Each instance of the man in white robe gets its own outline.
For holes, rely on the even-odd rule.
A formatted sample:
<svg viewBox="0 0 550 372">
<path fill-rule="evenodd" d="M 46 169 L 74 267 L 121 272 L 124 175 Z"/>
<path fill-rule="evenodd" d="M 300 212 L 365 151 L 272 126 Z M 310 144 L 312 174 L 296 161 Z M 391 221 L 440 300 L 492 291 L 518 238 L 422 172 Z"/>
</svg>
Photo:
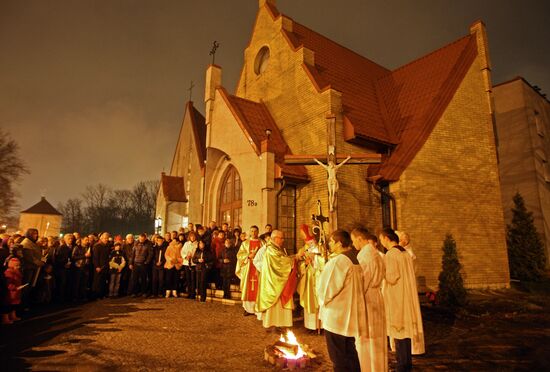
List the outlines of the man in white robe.
<svg viewBox="0 0 550 372">
<path fill-rule="evenodd" d="M 346 231 L 337 230 L 332 233 L 330 243 L 331 251 L 340 253 L 333 256 L 327 263 L 322 273 L 317 290 L 317 295 L 320 307 L 320 316 L 325 333 L 328 351 L 335 371 L 360 371 L 360 365 L 356 347 L 356 339 L 368 337 L 368 325 L 366 307 L 363 286 L 363 278 L 362 271 L 356 256 L 358 252 L 352 249 L 350 235 Z"/>
<path fill-rule="evenodd" d="M 352 230 L 351 237 L 354 245 L 359 251 L 357 258 L 362 268 L 368 318 L 368 323 L 369 329 L 368 338 L 361 338 L 356 344 L 361 365 L 361 372 L 372 371 L 388 371 L 387 340 L 386 317 L 381 289 L 385 274 L 385 266 L 382 257 L 379 252 L 371 243 L 377 239 L 365 229 L 361 228 Z"/>
<path fill-rule="evenodd" d="M 380 243 L 388 250 L 385 257 L 386 274 L 385 279 L 384 296 L 388 337 L 394 338 L 397 361 L 397 371 L 408 371 L 412 370 L 411 342 L 413 338 L 417 344 L 424 345 L 424 335 L 412 259 L 405 249 L 398 244 L 399 238 L 391 228 L 385 228 L 379 236 Z"/>
</svg>

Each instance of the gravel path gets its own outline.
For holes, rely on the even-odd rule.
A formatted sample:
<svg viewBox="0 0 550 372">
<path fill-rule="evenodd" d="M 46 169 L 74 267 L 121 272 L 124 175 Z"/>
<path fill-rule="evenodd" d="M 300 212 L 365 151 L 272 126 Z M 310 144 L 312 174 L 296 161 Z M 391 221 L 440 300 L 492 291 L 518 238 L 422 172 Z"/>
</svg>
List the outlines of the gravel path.
<svg viewBox="0 0 550 372">
<path fill-rule="evenodd" d="M 250 371 L 273 370 L 263 359 L 263 348 L 277 339 L 276 334 L 266 332 L 259 321 L 253 316 L 244 317 L 240 306 L 230 306 L 217 303 L 201 303 L 184 299 L 124 299 L 103 300 L 69 308 L 50 309 L 45 315 L 33 317 L 18 324 L 2 330 L 2 343 L 0 347 L 4 366 L 11 370 L 27 369 L 46 371 L 63 371 L 67 370 L 88 371 L 118 370 L 131 371 L 170 371 L 174 370 L 195 371 Z M 298 339 L 314 348 L 319 357 L 309 370 L 332 370 L 323 337 L 308 334 L 299 321 L 295 331 Z"/>
</svg>

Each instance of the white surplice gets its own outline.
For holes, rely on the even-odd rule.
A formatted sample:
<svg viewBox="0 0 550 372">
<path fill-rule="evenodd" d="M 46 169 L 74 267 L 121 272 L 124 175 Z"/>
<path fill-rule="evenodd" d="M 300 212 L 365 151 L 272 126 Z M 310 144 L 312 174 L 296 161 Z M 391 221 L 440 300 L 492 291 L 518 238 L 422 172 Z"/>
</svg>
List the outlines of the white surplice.
<svg viewBox="0 0 550 372">
<path fill-rule="evenodd" d="M 361 266 L 352 262 L 345 254 L 340 254 L 328 260 L 320 278 L 317 293 L 320 309 L 320 317 L 324 329 L 336 334 L 348 337 L 368 337 L 367 313 L 363 288 L 363 279 Z"/>
<path fill-rule="evenodd" d="M 412 354 L 416 355 L 425 353 L 423 325 L 420 308 L 416 283 L 412 259 L 410 255 L 407 251 L 400 251 L 398 248 L 394 247 L 387 252 L 385 257 L 386 275 L 386 280 L 383 293 L 385 305 L 388 337 L 398 339 L 411 338 Z"/>
<path fill-rule="evenodd" d="M 387 338 L 386 321 L 386 317 L 383 298 L 381 288 L 385 275 L 385 267 L 383 259 L 378 250 L 368 243 L 366 246 L 362 247 L 357 257 L 362 269 L 368 317 L 368 337 L 356 340 L 356 346 L 360 361 L 362 372 L 371 371 L 388 371 Z"/>
</svg>

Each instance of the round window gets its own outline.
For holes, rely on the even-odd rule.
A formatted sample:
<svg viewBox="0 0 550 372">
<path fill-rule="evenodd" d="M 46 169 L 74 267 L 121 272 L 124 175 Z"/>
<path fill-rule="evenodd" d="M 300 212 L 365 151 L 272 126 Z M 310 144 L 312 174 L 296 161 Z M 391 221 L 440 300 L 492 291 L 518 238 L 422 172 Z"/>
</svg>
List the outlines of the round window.
<svg viewBox="0 0 550 372">
<path fill-rule="evenodd" d="M 267 67 L 268 61 L 270 56 L 270 52 L 269 47 L 265 46 L 261 48 L 257 54 L 255 61 L 254 70 L 257 75 L 259 75 L 264 72 Z"/>
</svg>

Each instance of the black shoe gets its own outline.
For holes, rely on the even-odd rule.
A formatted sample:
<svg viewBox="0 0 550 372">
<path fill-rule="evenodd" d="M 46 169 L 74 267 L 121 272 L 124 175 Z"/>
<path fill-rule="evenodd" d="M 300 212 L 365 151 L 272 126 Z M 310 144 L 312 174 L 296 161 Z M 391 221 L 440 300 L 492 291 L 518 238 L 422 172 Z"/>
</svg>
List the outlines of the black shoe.
<svg viewBox="0 0 550 372">
<path fill-rule="evenodd" d="M 250 313 L 245 310 L 244 309 L 243 316 L 250 316 L 255 314 Z"/>
</svg>

